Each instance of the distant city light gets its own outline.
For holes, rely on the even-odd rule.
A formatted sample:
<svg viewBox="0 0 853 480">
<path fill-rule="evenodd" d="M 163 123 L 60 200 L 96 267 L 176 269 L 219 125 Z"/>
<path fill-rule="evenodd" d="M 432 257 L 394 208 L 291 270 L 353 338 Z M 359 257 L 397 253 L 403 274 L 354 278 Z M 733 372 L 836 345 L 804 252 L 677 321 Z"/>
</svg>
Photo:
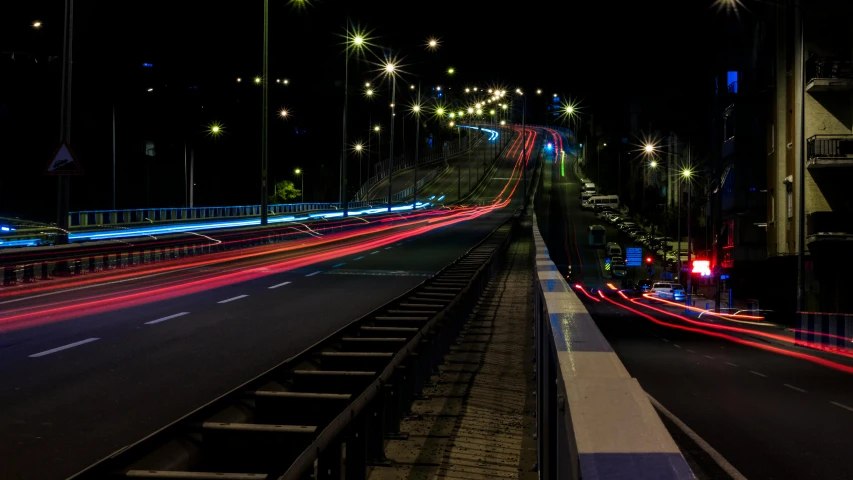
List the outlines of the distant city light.
<svg viewBox="0 0 853 480">
<path fill-rule="evenodd" d="M 37 21 L 32 22 L 31 26 L 35 29 L 40 29 L 42 26 L 43 25 L 41 21 L 35 20 Z"/>
<path fill-rule="evenodd" d="M 142 63 L 142 66 L 146 68 L 150 68 L 154 66 L 153 65 L 152 63 Z"/>
</svg>

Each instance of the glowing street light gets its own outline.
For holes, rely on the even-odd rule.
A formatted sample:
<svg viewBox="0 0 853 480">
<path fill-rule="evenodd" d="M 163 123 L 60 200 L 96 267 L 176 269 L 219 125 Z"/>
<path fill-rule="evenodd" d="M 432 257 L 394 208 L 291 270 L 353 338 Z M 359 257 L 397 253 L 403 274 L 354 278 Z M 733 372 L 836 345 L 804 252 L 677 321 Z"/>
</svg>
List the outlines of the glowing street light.
<svg viewBox="0 0 853 480">
<path fill-rule="evenodd" d="M 209 125 L 208 124 L 207 131 L 208 135 L 214 137 L 216 137 L 223 133 L 224 128 L 221 124 L 217 123 L 213 123 Z"/>
<path fill-rule="evenodd" d="M 518 94 L 522 94 L 522 93 L 521 89 L 518 88 L 514 91 Z"/>
<path fill-rule="evenodd" d="M 465 88 L 465 93 L 470 93 L 471 91 L 471 89 L 469 88 Z"/>
<path fill-rule="evenodd" d="M 372 97 L 374 94 L 374 90 L 370 88 L 367 88 L 365 91 L 365 96 L 368 97 Z"/>
<path fill-rule="evenodd" d="M 304 203 L 304 178 L 303 171 L 299 168 L 294 169 L 294 174 L 300 177 L 301 181 L 301 183 L 300 196 L 301 196 L 300 203 Z"/>
<path fill-rule="evenodd" d="M 649 162 L 650 169 L 651 168 L 656 168 L 657 166 L 657 161 L 653 160 Z"/>
<path fill-rule="evenodd" d="M 254 78 L 254 83 L 256 84 L 260 84 L 262 80 L 261 77 L 257 76 L 255 77 Z"/>
<path fill-rule="evenodd" d="M 433 37 L 434 38 L 429 38 L 427 41 L 427 49 L 431 50 L 435 50 L 439 47 L 440 43 L 438 39 Z"/>
<path fill-rule="evenodd" d="M 536 92 L 537 95 L 541 95 L 542 94 L 542 90 L 541 89 L 537 89 Z"/>
<path fill-rule="evenodd" d="M 40 29 L 43 25 L 41 21 L 35 20 L 37 21 L 32 22 L 31 26 L 35 29 Z"/>
<path fill-rule="evenodd" d="M 284 108 L 282 108 L 279 113 L 279 116 L 282 118 L 287 118 L 290 114 L 288 110 Z"/>
<path fill-rule="evenodd" d="M 241 77 L 237 77 L 236 80 L 237 83 L 241 83 L 242 82 L 242 78 Z"/>
<path fill-rule="evenodd" d="M 453 75 L 455 73 L 455 69 L 453 67 L 449 67 L 447 71 L 448 75 Z"/>
<path fill-rule="evenodd" d="M 646 144 L 644 147 L 644 151 L 647 153 L 651 153 L 654 152 L 655 148 L 654 145 L 650 144 Z"/>
<path fill-rule="evenodd" d="M 692 176 L 692 171 L 689 169 L 684 169 L 682 173 L 682 175 L 686 178 L 690 178 L 691 174 Z"/>
</svg>

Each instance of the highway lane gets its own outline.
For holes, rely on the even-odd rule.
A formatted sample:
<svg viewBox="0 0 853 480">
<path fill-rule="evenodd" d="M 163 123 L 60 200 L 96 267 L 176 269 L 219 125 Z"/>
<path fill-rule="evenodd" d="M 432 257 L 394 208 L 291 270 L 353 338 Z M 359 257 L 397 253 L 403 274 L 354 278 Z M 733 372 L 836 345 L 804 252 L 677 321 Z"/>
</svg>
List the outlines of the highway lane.
<svg viewBox="0 0 853 480">
<path fill-rule="evenodd" d="M 720 338 L 702 332 L 714 330 L 686 331 L 674 326 L 660 325 L 653 320 L 686 327 L 686 322 L 632 303 L 611 294 L 614 304 L 606 300 L 594 302 L 581 295 L 594 319 L 632 376 L 636 377 L 644 389 L 716 450 L 747 478 L 776 479 L 834 479 L 851 478 L 846 453 L 849 449 L 848 435 L 853 425 L 853 390 L 850 375 L 806 360 L 740 343 L 742 337 Z M 562 179 L 556 169 L 545 183 L 538 214 L 554 262 L 572 266 L 574 273 L 590 286 L 602 286 L 603 281 L 595 254 L 588 246 L 583 233 L 588 225 L 600 222 L 590 213 L 577 208 L 578 183 L 572 174 Z M 807 349 L 789 348 L 793 355 L 811 355 Z M 708 478 L 721 478 L 719 469 L 708 468 Z M 681 443 L 682 447 L 695 456 L 698 446 Z M 618 238 L 614 228 L 607 237 Z M 772 346 L 766 342 L 752 340 L 760 345 Z M 700 465 L 708 465 L 707 458 Z"/>
<path fill-rule="evenodd" d="M 64 478 L 109 453 L 136 440 L 315 343 L 342 326 L 408 290 L 468 250 L 511 215 L 515 201 L 506 208 L 403 241 L 232 284 L 110 312 L 88 315 L 5 334 L 0 352 L 0 458 L 0 478 Z M 498 169 L 497 176 L 509 176 L 513 166 L 509 159 Z M 482 197 L 492 199 L 502 189 L 490 185 Z"/>
</svg>

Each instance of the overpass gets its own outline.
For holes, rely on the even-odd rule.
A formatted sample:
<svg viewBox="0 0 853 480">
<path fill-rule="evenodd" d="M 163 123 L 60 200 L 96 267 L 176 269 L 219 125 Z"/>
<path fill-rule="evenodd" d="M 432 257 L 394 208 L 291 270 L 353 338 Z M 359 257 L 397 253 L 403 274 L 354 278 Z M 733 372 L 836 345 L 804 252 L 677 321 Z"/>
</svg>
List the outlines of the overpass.
<svg viewBox="0 0 853 480">
<path fill-rule="evenodd" d="M 15 387 L 0 389 L 3 464 L 2 478 L 100 478 L 115 474 L 169 478 L 353 478 L 413 478 L 422 472 L 465 478 L 694 478 L 807 478 L 811 470 L 823 478 L 843 478 L 844 456 L 834 433 L 848 429 L 850 397 L 844 386 L 852 369 L 842 353 L 806 351 L 769 326 L 725 316 L 708 321 L 613 285 L 582 233 L 597 218 L 577 208 L 578 182 L 571 159 L 544 147 L 547 143 L 570 153 L 571 134 L 544 126 L 514 127 L 514 137 L 486 172 L 471 177 L 471 188 L 459 181 L 467 168 L 452 170 L 424 187 L 423 197 L 445 198 L 443 206 L 311 223 L 294 230 L 277 225 L 212 233 L 192 247 L 169 248 L 167 255 L 130 255 L 114 268 L 0 289 L 2 384 Z M 801 438 L 834 455 L 809 463 L 810 450 L 795 448 L 790 439 Z M 627 244 L 613 228 L 607 236 Z"/>
</svg>

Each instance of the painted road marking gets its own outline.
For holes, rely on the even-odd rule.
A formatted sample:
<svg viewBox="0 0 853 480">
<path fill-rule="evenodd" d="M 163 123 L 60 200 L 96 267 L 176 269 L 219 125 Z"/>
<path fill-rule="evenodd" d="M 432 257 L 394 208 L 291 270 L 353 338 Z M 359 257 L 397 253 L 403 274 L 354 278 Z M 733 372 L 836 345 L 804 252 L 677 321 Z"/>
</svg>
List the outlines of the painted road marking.
<svg viewBox="0 0 853 480">
<path fill-rule="evenodd" d="M 316 275 L 320 273 L 322 273 L 322 271 L 316 271 L 306 275 L 304 276 L 309 277 Z"/>
<path fill-rule="evenodd" d="M 90 338 L 83 340 L 52 349 L 41 352 L 34 354 L 28 356 L 32 358 L 40 357 L 48 355 L 72 348 L 89 343 L 99 340 L 99 338 Z"/>
<path fill-rule="evenodd" d="M 397 243 L 396 246 L 400 246 L 404 243 L 401 242 L 399 243 Z"/>
<path fill-rule="evenodd" d="M 343 262 L 332 266 L 332 268 L 337 268 L 342 266 L 346 264 L 347 263 Z"/>
<path fill-rule="evenodd" d="M 847 410 L 853 412 L 853 407 L 848 406 L 837 402 L 831 401 L 829 402 L 834 405 Z"/>
<path fill-rule="evenodd" d="M 767 375 L 765 375 L 761 373 L 754 371 L 750 371 L 750 373 L 754 374 L 761 377 L 767 378 Z"/>
<path fill-rule="evenodd" d="M 275 289 L 280 287 L 285 286 L 291 283 L 293 283 L 289 281 L 288 281 L 281 283 L 268 287 L 268 289 Z"/>
<path fill-rule="evenodd" d="M 673 346 L 680 349 L 682 348 L 681 346 L 677 344 L 673 344 Z"/>
<path fill-rule="evenodd" d="M 378 250 L 376 251 L 374 251 L 370 253 L 371 255 L 380 253 L 380 251 Z"/>
<path fill-rule="evenodd" d="M 147 325 L 151 325 L 155 324 L 175 318 L 183 316 L 188 314 L 191 312 L 183 312 L 171 315 L 154 320 L 147 322 L 144 323 Z"/>
<path fill-rule="evenodd" d="M 360 256 L 355 258 L 352 260 L 356 261 L 360 260 L 364 258 L 364 256 Z"/>
<path fill-rule="evenodd" d="M 738 365 L 730 362 L 724 362 L 724 363 L 733 367 L 738 367 Z"/>
<path fill-rule="evenodd" d="M 703 355 L 707 358 L 713 360 L 715 360 L 715 358 L 711 356 L 707 355 Z"/>
<path fill-rule="evenodd" d="M 785 387 L 798 391 L 802 393 L 807 393 L 806 390 L 799 388 L 789 384 L 783 384 Z"/>
<path fill-rule="evenodd" d="M 696 353 L 696 352 L 690 349 L 686 349 L 684 350 L 690 353 Z"/>
<path fill-rule="evenodd" d="M 228 303 L 233 301 L 241 299 L 246 297 L 249 295 L 241 295 L 234 297 L 217 302 L 217 303 L 222 304 Z"/>
<path fill-rule="evenodd" d="M 385 247 L 385 250 L 388 250 L 394 248 L 390 246 L 389 247 Z"/>
</svg>

